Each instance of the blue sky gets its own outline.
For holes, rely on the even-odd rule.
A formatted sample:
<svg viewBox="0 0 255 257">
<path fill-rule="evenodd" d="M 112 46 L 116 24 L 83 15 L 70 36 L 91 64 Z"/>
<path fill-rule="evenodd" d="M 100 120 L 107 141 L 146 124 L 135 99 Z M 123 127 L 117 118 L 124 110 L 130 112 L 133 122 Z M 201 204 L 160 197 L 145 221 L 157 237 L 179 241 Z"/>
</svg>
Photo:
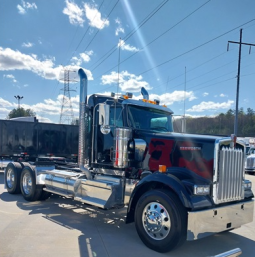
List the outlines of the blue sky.
<svg viewBox="0 0 255 257">
<path fill-rule="evenodd" d="M 34 109 L 40 121 L 59 123 L 63 97 L 63 86 L 64 70 L 70 70 L 70 94 L 74 116 L 78 117 L 79 84 L 77 74 L 79 67 L 84 68 L 88 76 L 88 94 L 116 92 L 119 78 L 119 93 L 132 92 L 135 98 L 141 98 L 140 91 L 142 86 L 147 89 L 152 100 L 158 99 L 172 109 L 176 115 L 183 115 L 185 98 L 185 115 L 195 116 L 214 116 L 231 108 L 235 110 L 238 55 L 239 48 L 238 44 L 230 44 L 227 52 L 227 41 L 239 41 L 240 29 L 243 28 L 243 42 L 255 44 L 255 1 L 251 0 L 168 0 L 96 0 L 92 1 L 70 0 L 39 0 L 29 1 L 11 0 L 0 0 L 0 119 L 5 119 L 8 113 L 19 105 L 14 95 L 23 96 L 21 107 Z M 255 109 L 255 47 L 252 47 L 250 55 L 248 46 L 242 46 L 242 53 L 239 102 L 239 107 Z M 68 101 L 64 101 L 64 114 L 68 116 Z"/>
</svg>

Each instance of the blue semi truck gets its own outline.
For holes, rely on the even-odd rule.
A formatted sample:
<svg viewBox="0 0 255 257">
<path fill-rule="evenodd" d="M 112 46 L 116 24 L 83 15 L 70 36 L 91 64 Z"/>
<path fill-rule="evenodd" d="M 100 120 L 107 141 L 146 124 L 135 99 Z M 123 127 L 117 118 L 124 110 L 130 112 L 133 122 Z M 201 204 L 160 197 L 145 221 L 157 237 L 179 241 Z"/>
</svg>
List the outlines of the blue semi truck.
<svg viewBox="0 0 255 257">
<path fill-rule="evenodd" d="M 78 73 L 80 77 L 80 104 L 78 158 L 78 167 L 61 169 L 50 163 L 36 162 L 32 164 L 25 162 L 12 162 L 7 165 L 4 178 L 7 191 L 11 194 L 21 193 L 26 201 L 44 200 L 54 194 L 60 195 L 87 204 L 105 209 L 120 208 L 128 204 L 126 219 L 126 223 L 135 222 L 137 232 L 143 243 L 150 248 L 159 252 L 167 252 L 180 245 L 186 240 L 196 240 L 217 233 L 234 229 L 253 221 L 254 202 L 251 182 L 245 178 L 244 170 L 245 150 L 245 145 L 234 137 L 222 137 L 177 133 L 173 132 L 172 110 L 163 105 L 158 100 L 150 101 L 148 93 L 143 87 L 141 91 L 142 96 L 140 100 L 133 99 L 131 92 L 119 97 L 113 94 L 109 96 L 96 94 L 87 97 L 87 76 L 82 68 Z M 72 143 L 68 136 L 63 136 L 65 132 L 64 127 L 60 129 L 61 133 L 45 133 L 37 132 L 34 125 L 34 138 L 50 138 L 56 136 L 59 145 L 56 149 L 57 154 L 71 153 L 67 147 Z M 43 153 L 47 153 L 46 148 L 51 144 L 39 140 L 42 145 Z"/>
</svg>

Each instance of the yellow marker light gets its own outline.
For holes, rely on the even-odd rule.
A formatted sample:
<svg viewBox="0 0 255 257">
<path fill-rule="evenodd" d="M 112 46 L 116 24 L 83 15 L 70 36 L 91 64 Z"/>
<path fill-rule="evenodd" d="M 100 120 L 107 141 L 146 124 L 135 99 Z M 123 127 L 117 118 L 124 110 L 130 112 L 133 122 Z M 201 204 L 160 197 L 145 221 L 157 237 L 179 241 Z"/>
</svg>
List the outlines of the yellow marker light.
<svg viewBox="0 0 255 257">
<path fill-rule="evenodd" d="M 164 165 L 159 165 L 159 172 L 164 173 L 166 173 L 166 166 Z"/>
<path fill-rule="evenodd" d="M 125 99 L 126 99 L 130 98 L 126 95 L 123 95 L 124 100 Z"/>
</svg>

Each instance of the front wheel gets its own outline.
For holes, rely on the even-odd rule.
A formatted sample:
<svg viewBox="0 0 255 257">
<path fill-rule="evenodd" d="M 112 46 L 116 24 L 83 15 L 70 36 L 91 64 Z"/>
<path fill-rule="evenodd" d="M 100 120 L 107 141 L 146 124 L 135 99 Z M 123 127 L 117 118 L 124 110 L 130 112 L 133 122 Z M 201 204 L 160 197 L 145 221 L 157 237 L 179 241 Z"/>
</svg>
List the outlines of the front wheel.
<svg viewBox="0 0 255 257">
<path fill-rule="evenodd" d="M 38 201 L 42 193 L 42 187 L 36 185 L 36 183 L 35 172 L 34 172 L 32 167 L 30 166 L 25 166 L 22 171 L 20 181 L 20 186 L 22 194 L 25 200 L 30 201 Z"/>
<path fill-rule="evenodd" d="M 172 192 L 165 190 L 151 190 L 142 195 L 137 204 L 135 212 L 135 223 L 138 235 L 146 246 L 158 252 L 166 252 L 171 250 L 185 241 L 186 237 L 187 223 L 187 212 L 180 201 L 178 197 Z"/>
</svg>

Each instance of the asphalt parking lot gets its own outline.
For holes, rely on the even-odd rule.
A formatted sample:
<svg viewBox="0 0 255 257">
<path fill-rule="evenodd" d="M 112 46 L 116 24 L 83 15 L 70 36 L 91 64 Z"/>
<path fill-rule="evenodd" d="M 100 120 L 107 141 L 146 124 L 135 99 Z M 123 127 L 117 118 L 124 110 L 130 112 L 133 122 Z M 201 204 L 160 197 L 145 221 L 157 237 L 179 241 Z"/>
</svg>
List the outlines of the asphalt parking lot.
<svg viewBox="0 0 255 257">
<path fill-rule="evenodd" d="M 126 209 L 104 211 L 95 207 L 88 206 L 75 201 L 54 195 L 49 199 L 43 202 L 28 202 L 23 199 L 22 195 L 10 195 L 4 188 L 4 176 L 3 171 L 0 171 L 0 257 L 44 256 L 79 257 L 117 257 L 144 256 L 149 257 L 154 256 L 193 257 L 199 257 L 212 256 L 236 248 L 241 248 L 242 252 L 241 256 L 250 257 L 254 257 L 255 249 L 255 221 L 233 231 L 223 233 L 195 241 L 185 243 L 179 248 L 171 252 L 163 254 L 157 253 L 147 248 L 141 241 L 136 232 L 134 224 L 125 225 L 125 215 Z M 249 175 L 245 176 L 253 182 L 253 192 L 255 192 L 255 176 Z"/>
</svg>

